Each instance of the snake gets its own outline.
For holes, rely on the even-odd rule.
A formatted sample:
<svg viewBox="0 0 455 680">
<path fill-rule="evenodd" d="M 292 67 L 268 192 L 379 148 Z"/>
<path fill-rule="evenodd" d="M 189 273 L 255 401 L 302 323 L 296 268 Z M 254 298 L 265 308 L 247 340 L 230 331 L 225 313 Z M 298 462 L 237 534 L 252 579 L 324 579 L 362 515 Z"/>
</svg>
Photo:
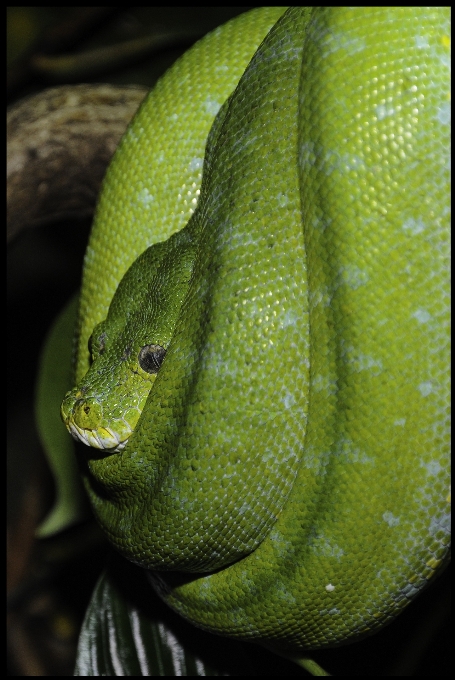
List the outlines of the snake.
<svg viewBox="0 0 455 680">
<path fill-rule="evenodd" d="M 77 332 L 74 387 L 64 397 L 60 413 L 72 437 L 84 443 L 81 470 L 94 513 L 110 542 L 127 559 L 144 568 L 154 589 L 170 606 L 195 625 L 217 634 L 252 641 L 288 653 L 358 641 L 393 620 L 445 567 L 450 553 L 449 355 L 450 127 L 450 8 L 255 8 L 214 30 L 186 52 L 156 84 L 125 133 L 105 176 L 84 261 Z"/>
</svg>

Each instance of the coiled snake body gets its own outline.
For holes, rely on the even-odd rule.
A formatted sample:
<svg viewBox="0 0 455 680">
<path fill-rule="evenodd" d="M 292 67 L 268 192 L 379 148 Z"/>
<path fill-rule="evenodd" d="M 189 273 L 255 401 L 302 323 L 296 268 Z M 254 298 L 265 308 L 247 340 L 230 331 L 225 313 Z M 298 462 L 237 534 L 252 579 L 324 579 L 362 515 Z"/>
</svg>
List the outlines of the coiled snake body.
<svg viewBox="0 0 455 680">
<path fill-rule="evenodd" d="M 200 41 L 170 70 L 147 99 L 123 139 L 106 178 L 86 258 L 81 298 L 77 385 L 63 400 L 62 416 L 72 434 L 89 445 L 85 481 L 96 516 L 113 544 L 129 559 L 151 570 L 151 580 L 162 597 L 185 617 L 208 630 L 293 651 L 356 639 L 391 620 L 426 584 L 446 560 L 449 546 L 448 359 L 449 123 L 448 77 L 449 9 L 413 8 L 265 8 L 243 15 Z"/>
</svg>

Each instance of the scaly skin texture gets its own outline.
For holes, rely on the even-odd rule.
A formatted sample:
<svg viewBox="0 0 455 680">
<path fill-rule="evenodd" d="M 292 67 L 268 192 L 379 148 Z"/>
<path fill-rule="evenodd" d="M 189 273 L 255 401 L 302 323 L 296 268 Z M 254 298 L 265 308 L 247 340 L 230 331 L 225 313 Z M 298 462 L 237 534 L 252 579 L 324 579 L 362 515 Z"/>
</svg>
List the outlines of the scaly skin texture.
<svg viewBox="0 0 455 680">
<path fill-rule="evenodd" d="M 449 255 L 449 9 L 439 8 L 293 8 L 277 21 L 284 10 L 266 8 L 230 22 L 190 50 L 161 80 L 126 133 L 107 175 L 85 263 L 81 302 L 77 386 L 63 401 L 62 415 L 72 434 L 102 450 L 87 449 L 85 481 L 97 519 L 115 546 L 129 559 L 151 570 L 149 578 L 162 597 L 185 617 L 208 630 L 293 652 L 355 640 L 393 619 L 445 564 L 449 548 Z M 207 144 L 202 185 L 199 178 L 206 139 L 217 110 L 243 76 L 233 94 L 217 115 Z M 91 334 L 92 367 L 86 349 Z"/>
</svg>

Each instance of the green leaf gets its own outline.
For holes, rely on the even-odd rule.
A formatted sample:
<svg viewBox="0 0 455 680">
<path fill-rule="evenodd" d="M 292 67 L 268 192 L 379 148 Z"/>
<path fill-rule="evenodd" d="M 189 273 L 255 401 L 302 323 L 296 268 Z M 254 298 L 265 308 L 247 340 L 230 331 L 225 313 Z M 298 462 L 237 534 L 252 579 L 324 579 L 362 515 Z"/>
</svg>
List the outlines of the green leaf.
<svg viewBox="0 0 455 680">
<path fill-rule="evenodd" d="M 181 642 L 169 626 L 163 621 L 150 619 L 133 605 L 127 602 L 109 579 L 108 574 L 103 574 L 96 587 L 86 615 L 79 641 L 77 661 L 75 675 L 84 676 L 107 676 L 141 675 L 145 676 L 218 675 L 218 673 L 190 652 L 186 652 Z"/>
<path fill-rule="evenodd" d="M 71 364 L 73 340 L 78 304 L 78 296 L 74 296 L 64 308 L 50 330 L 43 349 L 38 376 L 35 404 L 36 420 L 40 439 L 55 480 L 56 496 L 53 508 L 37 530 L 37 537 L 44 538 L 50 536 L 66 528 L 87 516 L 85 496 L 80 482 L 74 449 L 74 443 L 60 418 L 60 406 L 63 396 L 72 386 Z"/>
<path fill-rule="evenodd" d="M 108 570 L 102 574 L 96 586 L 86 614 L 79 640 L 75 676 L 166 676 L 275 675 L 306 676 L 305 672 L 295 664 L 256 645 L 219 637 L 196 628 L 171 611 L 152 590 L 145 571 L 128 563 L 117 556 L 113 556 Z"/>
</svg>

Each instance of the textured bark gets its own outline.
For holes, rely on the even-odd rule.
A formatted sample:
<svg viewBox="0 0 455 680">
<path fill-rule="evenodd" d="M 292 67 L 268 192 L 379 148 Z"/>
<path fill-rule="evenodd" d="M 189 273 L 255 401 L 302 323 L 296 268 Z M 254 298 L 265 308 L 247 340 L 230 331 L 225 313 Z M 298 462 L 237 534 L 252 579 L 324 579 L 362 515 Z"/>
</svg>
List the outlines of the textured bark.
<svg viewBox="0 0 455 680">
<path fill-rule="evenodd" d="M 93 212 L 102 179 L 108 164 L 126 127 L 147 92 L 143 87 L 116 87 L 108 85 L 75 85 L 51 88 L 21 101 L 11 108 L 7 117 L 7 238 L 12 238 L 25 227 L 34 226 L 68 217 L 85 217 Z"/>
</svg>

